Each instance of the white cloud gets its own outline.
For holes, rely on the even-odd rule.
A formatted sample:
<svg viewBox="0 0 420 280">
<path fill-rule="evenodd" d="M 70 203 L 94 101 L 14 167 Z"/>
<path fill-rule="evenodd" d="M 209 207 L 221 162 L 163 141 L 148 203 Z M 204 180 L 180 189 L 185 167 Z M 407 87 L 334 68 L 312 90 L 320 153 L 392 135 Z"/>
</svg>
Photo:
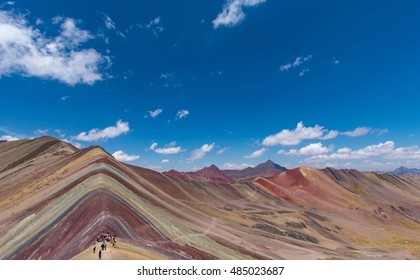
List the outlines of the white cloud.
<svg viewBox="0 0 420 280">
<path fill-rule="evenodd" d="M 254 167 L 254 165 L 244 163 L 242 164 L 226 163 L 225 163 L 223 167 L 223 169 L 228 170 L 240 170 L 250 167 Z"/>
<path fill-rule="evenodd" d="M 352 131 L 348 131 L 341 133 L 344 135 L 351 137 L 356 137 L 363 136 L 367 134 L 371 131 L 371 128 L 367 127 L 358 127 Z"/>
<path fill-rule="evenodd" d="M 215 145 L 215 143 L 211 143 L 213 144 L 205 144 L 200 148 L 192 151 L 191 153 L 191 157 L 187 159 L 190 161 L 193 161 L 198 160 L 204 158 L 204 157 L 207 153 L 212 151 Z"/>
<path fill-rule="evenodd" d="M 115 151 L 112 155 L 116 160 L 126 162 L 134 161 L 140 158 L 140 156 L 136 155 L 129 155 L 123 151 L 121 150 Z"/>
<path fill-rule="evenodd" d="M 163 158 L 162 163 L 168 163 L 171 161 L 168 159 L 164 159 Z"/>
<path fill-rule="evenodd" d="M 63 102 L 64 102 L 70 99 L 70 96 L 63 96 L 59 99 Z"/>
<path fill-rule="evenodd" d="M 385 157 L 388 159 L 415 159 L 420 160 L 420 150 L 418 146 L 416 145 L 412 146 L 406 147 L 401 147 L 397 148 L 390 153 L 390 154 Z"/>
<path fill-rule="evenodd" d="M 229 149 L 230 148 L 226 147 L 224 148 L 223 148 L 217 151 L 216 154 L 219 155 L 220 155 L 228 151 Z"/>
<path fill-rule="evenodd" d="M 43 135 L 47 135 L 49 131 L 48 129 L 38 129 L 34 131 L 34 134 Z"/>
<path fill-rule="evenodd" d="M 178 119 L 176 120 L 185 118 L 191 113 L 187 110 L 183 109 L 183 110 L 178 111 L 176 115 L 176 119 Z"/>
<path fill-rule="evenodd" d="M 124 38 L 126 38 L 125 34 L 118 30 L 115 22 L 106 14 L 102 12 L 99 12 L 100 16 L 101 16 L 105 26 L 107 30 L 109 30 L 113 31 L 118 35 Z M 110 38 L 106 37 L 105 38 L 106 43 L 108 44 L 109 43 L 109 39 Z M 104 36 L 102 33 L 103 37 L 104 37 Z"/>
<path fill-rule="evenodd" d="M 279 151 L 278 154 L 283 154 L 293 156 L 299 156 L 316 155 L 329 153 L 330 149 L 322 145 L 323 144 L 319 142 L 317 143 L 313 143 L 301 148 L 302 149 L 292 149 L 287 152 L 283 150 Z"/>
<path fill-rule="evenodd" d="M 321 139 L 328 136 L 330 140 L 333 136 L 337 136 L 335 132 L 331 133 L 322 126 L 316 125 L 313 127 L 305 127 L 303 122 L 299 122 L 295 130 L 284 129 L 275 135 L 271 135 L 267 137 L 263 140 L 263 145 L 268 146 L 283 145 L 288 146 L 300 144 L 303 140 L 314 139 Z"/>
<path fill-rule="evenodd" d="M 318 139 L 325 140 L 333 139 L 335 138 L 340 134 L 339 131 L 334 130 L 330 130 L 327 134 L 320 138 Z"/>
<path fill-rule="evenodd" d="M 301 70 L 299 74 L 300 77 L 304 76 L 308 71 L 309 73 L 309 69 L 305 68 L 306 69 Z"/>
<path fill-rule="evenodd" d="M 172 79 L 175 75 L 172 73 L 161 73 L 160 78 L 161 79 L 167 80 L 168 79 Z"/>
<path fill-rule="evenodd" d="M 110 30 L 114 30 L 116 29 L 116 25 L 114 21 L 106 14 L 102 12 L 101 15 L 102 13 L 103 20 L 106 28 Z"/>
<path fill-rule="evenodd" d="M 372 129 L 370 132 L 375 135 L 377 136 L 381 136 L 386 134 L 390 131 L 387 129 Z"/>
<path fill-rule="evenodd" d="M 346 147 L 337 150 L 337 152 L 327 155 L 316 155 L 306 160 L 308 162 L 332 160 L 344 160 L 359 159 L 363 159 L 371 157 L 383 156 L 392 154 L 394 151 L 395 143 L 392 141 L 388 141 L 386 142 L 368 146 L 364 148 L 353 151 L 352 149 Z"/>
<path fill-rule="evenodd" d="M 6 75 L 19 74 L 29 77 L 34 77 L 57 80 L 70 85 L 75 85 L 80 83 L 91 85 L 103 79 L 100 69 L 104 63 L 109 63 L 109 58 L 102 55 L 93 49 L 81 49 L 80 45 L 93 38 L 89 32 L 78 28 L 76 20 L 71 18 L 61 19 L 59 35 L 53 38 L 49 38 L 36 27 L 30 25 L 24 16 L 8 11 L 0 11 L 0 77 Z"/>
<path fill-rule="evenodd" d="M 150 146 L 149 150 L 151 150 L 155 151 L 155 153 L 166 155 L 177 154 L 183 152 L 183 150 L 180 146 L 176 146 L 176 142 L 172 142 L 164 148 L 156 148 L 158 147 L 158 143 L 154 143 Z"/>
<path fill-rule="evenodd" d="M 148 115 L 144 116 L 147 118 L 148 117 L 155 118 L 160 115 L 163 111 L 163 109 L 157 109 L 153 111 L 148 111 Z"/>
<path fill-rule="evenodd" d="M 13 141 L 20 140 L 20 138 L 8 135 L 2 135 L 4 136 L 0 136 L 0 141 Z"/>
<path fill-rule="evenodd" d="M 221 26 L 231 27 L 236 25 L 240 23 L 245 18 L 245 14 L 243 10 L 246 7 L 253 7 L 265 2 L 267 0 L 227 0 L 224 5 L 223 9 L 213 21 L 213 26 L 215 29 Z"/>
<path fill-rule="evenodd" d="M 82 144 L 81 144 L 77 142 L 75 142 L 64 138 L 60 140 L 70 144 L 79 149 L 83 148 L 82 147 Z"/>
<path fill-rule="evenodd" d="M 89 142 L 107 139 L 111 138 L 115 138 L 121 135 L 128 133 L 130 130 L 129 123 L 127 122 L 123 122 L 122 120 L 118 120 L 115 126 L 111 126 L 106 128 L 102 130 L 100 130 L 96 128 L 91 130 L 87 133 L 86 132 L 82 132 L 78 135 L 74 137 L 73 138 L 80 141 L 89 141 Z"/>
<path fill-rule="evenodd" d="M 164 31 L 164 27 L 163 27 L 161 18 L 158 15 L 157 17 L 153 19 L 148 23 L 141 26 L 142 28 L 147 29 L 152 31 L 155 36 L 158 36 L 158 34 Z"/>
<path fill-rule="evenodd" d="M 248 155 L 244 156 L 244 158 L 257 158 L 262 156 L 266 151 L 265 147 L 264 149 L 263 147 L 262 149 L 254 151 L 254 152 Z"/>
<path fill-rule="evenodd" d="M 312 59 L 313 56 L 311 55 L 307 55 L 309 56 L 300 56 L 296 57 L 293 63 L 290 63 L 290 62 L 280 66 L 280 71 L 282 72 L 287 71 L 293 68 L 299 67 L 300 66 L 305 62 L 307 62 Z M 300 72 L 300 76 L 302 76 L 307 72 L 310 70 L 305 68 Z"/>
<path fill-rule="evenodd" d="M 182 152 L 182 148 L 178 146 L 179 147 L 174 147 L 160 148 L 156 148 L 154 151 L 159 154 L 169 155 L 172 154 L 177 154 L 181 152 Z"/>
<path fill-rule="evenodd" d="M 149 150 L 155 150 L 157 148 L 158 144 L 159 143 L 152 143 L 150 147 L 149 146 Z"/>
</svg>

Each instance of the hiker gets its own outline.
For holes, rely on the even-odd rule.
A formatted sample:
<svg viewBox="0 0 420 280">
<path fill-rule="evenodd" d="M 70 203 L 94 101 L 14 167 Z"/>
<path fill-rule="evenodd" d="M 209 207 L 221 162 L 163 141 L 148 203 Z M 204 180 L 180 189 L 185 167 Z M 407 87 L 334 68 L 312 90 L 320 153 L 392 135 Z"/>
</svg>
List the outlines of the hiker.
<svg viewBox="0 0 420 280">
<path fill-rule="evenodd" d="M 99 261 L 101 258 L 101 252 L 100 250 L 98 254 L 99 256 Z"/>
<path fill-rule="evenodd" d="M 105 245 L 102 243 L 101 245 L 101 249 L 104 250 Z"/>
<path fill-rule="evenodd" d="M 93 253 L 95 253 L 96 249 L 96 245 L 93 249 Z"/>
</svg>

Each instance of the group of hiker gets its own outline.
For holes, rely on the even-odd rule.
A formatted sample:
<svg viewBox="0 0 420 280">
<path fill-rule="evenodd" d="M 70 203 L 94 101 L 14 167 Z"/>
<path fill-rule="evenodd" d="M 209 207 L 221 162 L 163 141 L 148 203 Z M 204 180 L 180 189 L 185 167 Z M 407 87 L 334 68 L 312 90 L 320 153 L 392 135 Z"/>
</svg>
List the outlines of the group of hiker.
<svg viewBox="0 0 420 280">
<path fill-rule="evenodd" d="M 111 244 L 114 248 L 116 245 L 116 235 L 113 235 L 108 232 L 103 231 L 102 234 L 97 237 L 94 243 L 93 251 L 94 255 L 96 251 L 96 246 L 98 242 L 100 245 L 100 249 L 98 252 L 98 256 L 100 260 L 102 257 L 102 251 L 106 250 L 107 246 L 107 242 L 111 243 Z"/>
</svg>

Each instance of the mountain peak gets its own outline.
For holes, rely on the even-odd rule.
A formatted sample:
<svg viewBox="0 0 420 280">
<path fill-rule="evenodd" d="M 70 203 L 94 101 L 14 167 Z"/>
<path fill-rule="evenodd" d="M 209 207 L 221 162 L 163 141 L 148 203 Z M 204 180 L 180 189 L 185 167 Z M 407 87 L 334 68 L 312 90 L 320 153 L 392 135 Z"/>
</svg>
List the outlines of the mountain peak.
<svg viewBox="0 0 420 280">
<path fill-rule="evenodd" d="M 391 172 L 397 175 L 414 174 L 420 174 L 420 169 L 414 168 L 409 168 L 402 166 Z"/>
<path fill-rule="evenodd" d="M 251 180 L 257 177 L 266 177 L 264 178 L 272 177 L 284 171 L 287 171 L 287 168 L 284 167 L 277 164 L 271 160 L 268 160 L 264 163 L 260 164 L 255 167 L 249 167 L 242 170 L 224 170 L 223 172 L 229 176 L 237 180 Z"/>
</svg>

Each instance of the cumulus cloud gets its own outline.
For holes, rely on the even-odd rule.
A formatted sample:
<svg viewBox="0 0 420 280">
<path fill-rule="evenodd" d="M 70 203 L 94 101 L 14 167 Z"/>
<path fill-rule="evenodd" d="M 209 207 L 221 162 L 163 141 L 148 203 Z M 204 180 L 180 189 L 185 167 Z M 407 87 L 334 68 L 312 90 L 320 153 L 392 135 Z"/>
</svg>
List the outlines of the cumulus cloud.
<svg viewBox="0 0 420 280">
<path fill-rule="evenodd" d="M 14 74 L 18 74 L 29 77 L 34 77 L 57 80 L 69 85 L 84 84 L 91 85 L 98 81 L 103 80 L 103 76 L 100 71 L 102 67 L 110 63 L 108 57 L 102 55 L 93 49 L 82 49 L 80 45 L 94 38 L 90 32 L 77 28 L 78 21 L 71 18 L 60 18 L 55 21 L 60 24 L 59 35 L 55 37 L 48 37 L 35 26 L 31 26 L 24 16 L 10 11 L 0 11 L 0 76 L 8 76 Z"/>
<path fill-rule="evenodd" d="M 242 164 L 226 163 L 223 165 L 223 169 L 228 170 L 240 170 L 250 167 L 254 167 L 254 165 L 244 163 Z"/>
<path fill-rule="evenodd" d="M 387 141 L 387 142 L 374 145 L 370 145 L 363 148 L 357 150 L 353 150 L 347 147 L 339 149 L 334 153 L 327 155 L 316 155 L 305 160 L 309 162 L 314 161 L 337 160 L 344 160 L 359 159 L 363 159 L 371 157 L 383 156 L 392 154 L 394 151 L 395 143 L 392 141 Z"/>
<path fill-rule="evenodd" d="M 191 113 L 187 110 L 183 109 L 183 110 L 178 111 L 176 115 L 176 119 L 178 119 L 176 120 L 185 118 Z"/>
<path fill-rule="evenodd" d="M 245 19 L 245 14 L 243 10 L 247 7 L 253 7 L 265 2 L 267 0 L 227 0 L 224 5 L 223 9 L 213 21 L 213 26 L 215 29 L 221 26 L 231 27 L 236 25 L 240 23 L 241 21 Z"/>
<path fill-rule="evenodd" d="M 154 143 L 150 146 L 149 150 L 152 150 L 156 152 L 154 153 L 166 155 L 177 154 L 183 152 L 183 150 L 180 146 L 176 146 L 176 142 L 172 142 L 164 148 L 158 148 L 158 143 Z"/>
<path fill-rule="evenodd" d="M 299 122 L 295 130 L 284 129 L 275 135 L 271 135 L 267 137 L 263 140 L 263 145 L 266 146 L 285 145 L 283 146 L 299 145 L 303 140 L 314 139 L 321 139 L 327 136 L 331 139 L 335 136 L 336 132 L 331 133 L 322 126 L 316 125 L 313 127 L 305 127 L 303 122 Z"/>
<path fill-rule="evenodd" d="M 105 140 L 111 138 L 115 138 L 124 134 L 128 133 L 130 130 L 129 123 L 127 122 L 123 122 L 122 120 L 118 120 L 115 126 L 111 126 L 101 130 L 96 128 L 91 130 L 87 133 L 86 132 L 82 132 L 78 135 L 73 137 L 75 139 L 79 141 L 87 141 L 89 142 L 101 140 Z"/>
<path fill-rule="evenodd" d="M 329 152 L 330 150 L 329 148 L 322 145 L 323 144 L 319 142 L 317 143 L 313 143 L 299 149 L 292 149 L 287 152 L 283 150 L 281 150 L 276 154 L 281 154 L 293 156 L 303 156 L 312 155 L 325 154 Z"/>
<path fill-rule="evenodd" d="M 369 133 L 372 129 L 368 127 L 358 127 L 352 131 L 348 131 L 341 133 L 344 135 L 351 137 L 356 137 L 363 136 Z"/>
<path fill-rule="evenodd" d="M 254 151 L 254 152 L 248 155 L 244 156 L 244 158 L 257 158 L 262 156 L 266 151 L 265 147 L 264 149 L 263 147 L 262 149 Z"/>
<path fill-rule="evenodd" d="M 191 157 L 187 159 L 190 161 L 193 161 L 198 160 L 204 158 L 204 157 L 207 153 L 212 151 L 215 145 L 215 143 L 211 143 L 213 144 L 205 144 L 200 148 L 192 151 L 191 153 Z"/>
<path fill-rule="evenodd" d="M 20 140 L 20 138 L 9 135 L 2 135 L 4 136 L 0 136 L 0 141 L 13 141 Z"/>
<path fill-rule="evenodd" d="M 154 118 L 155 118 L 160 115 L 163 111 L 163 109 L 157 109 L 153 111 L 148 111 L 148 114 L 144 117 L 149 118 L 147 117 Z"/>
<path fill-rule="evenodd" d="M 373 133 L 377 135 L 381 135 L 386 134 L 388 130 L 384 129 L 378 130 L 374 130 L 368 127 L 359 127 L 351 131 L 340 132 L 336 130 L 330 130 L 326 129 L 322 126 L 316 125 L 313 127 L 305 127 L 304 122 L 299 122 L 294 130 L 284 129 L 278 133 L 267 137 L 263 141 L 263 146 L 274 146 L 276 145 L 291 146 L 300 144 L 302 141 L 314 139 L 325 140 L 333 139 L 340 135 L 343 135 L 351 137 L 357 137 L 365 135 L 369 133 Z"/>
<path fill-rule="evenodd" d="M 164 159 L 163 158 L 162 163 L 168 163 L 171 161 L 168 159 Z"/>
<path fill-rule="evenodd" d="M 129 155 L 123 151 L 121 150 L 115 151 L 112 155 L 116 160 L 126 162 L 134 161 L 140 158 L 140 156 L 136 155 Z"/>
<path fill-rule="evenodd" d="M 412 145 L 414 146 L 405 147 L 401 147 L 394 149 L 391 153 L 386 156 L 386 159 L 415 159 L 420 160 L 420 150 L 418 146 L 416 145 Z"/>
</svg>

